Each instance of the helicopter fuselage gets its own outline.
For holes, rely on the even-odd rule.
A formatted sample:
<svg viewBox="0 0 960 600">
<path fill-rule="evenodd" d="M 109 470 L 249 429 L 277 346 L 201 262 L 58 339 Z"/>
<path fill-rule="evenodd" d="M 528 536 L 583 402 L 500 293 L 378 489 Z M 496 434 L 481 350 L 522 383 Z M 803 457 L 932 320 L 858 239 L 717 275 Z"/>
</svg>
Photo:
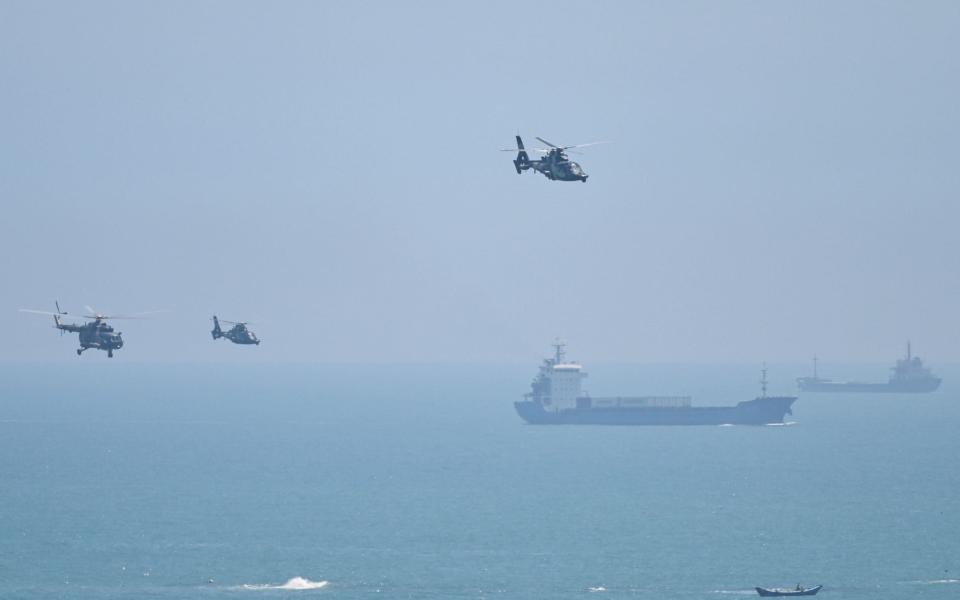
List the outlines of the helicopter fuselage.
<svg viewBox="0 0 960 600">
<path fill-rule="evenodd" d="M 236 344 L 252 344 L 259 345 L 260 341 L 245 327 L 241 325 L 236 325 L 228 331 L 223 332 L 222 336 Z"/>
<path fill-rule="evenodd" d="M 585 182 L 588 176 L 583 170 L 578 163 L 570 160 L 561 152 L 553 151 L 548 155 L 541 159 L 529 162 L 530 167 L 543 174 L 549 179 L 553 180 L 568 181 L 581 181 Z"/>
<path fill-rule="evenodd" d="M 88 349 L 96 349 L 106 351 L 111 359 L 114 351 L 124 347 L 121 333 L 115 332 L 114 328 L 99 318 L 93 322 L 82 325 L 64 324 L 55 319 L 57 328 L 63 331 L 79 334 L 80 349 L 76 350 L 78 355 Z"/>
</svg>

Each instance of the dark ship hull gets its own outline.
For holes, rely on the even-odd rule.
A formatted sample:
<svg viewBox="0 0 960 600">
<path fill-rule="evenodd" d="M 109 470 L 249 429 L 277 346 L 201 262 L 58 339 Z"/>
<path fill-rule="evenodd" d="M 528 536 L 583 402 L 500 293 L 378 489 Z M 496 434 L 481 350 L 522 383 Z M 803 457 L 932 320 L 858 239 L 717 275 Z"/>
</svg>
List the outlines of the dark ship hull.
<svg viewBox="0 0 960 600">
<path fill-rule="evenodd" d="M 941 379 L 937 378 L 922 379 L 907 381 L 893 381 L 886 383 L 842 382 L 811 378 L 800 378 L 798 382 L 799 391 L 817 393 L 821 392 L 836 393 L 925 393 L 932 392 L 938 389 L 941 383 Z"/>
<path fill-rule="evenodd" d="M 760 596 L 765 597 L 801 596 L 809 596 L 816 595 L 822 588 L 822 586 L 815 586 L 817 587 L 806 589 L 786 589 L 772 588 L 772 589 L 757 587 L 755 589 Z"/>
<path fill-rule="evenodd" d="M 666 407 L 576 407 L 554 412 L 546 411 L 540 403 L 529 400 L 513 403 L 517 412 L 529 424 L 630 425 L 761 425 L 782 423 L 785 414 L 792 414 L 791 406 L 797 397 L 761 397 L 748 401 L 744 401 L 730 407 L 696 407 L 688 406 Z"/>
</svg>

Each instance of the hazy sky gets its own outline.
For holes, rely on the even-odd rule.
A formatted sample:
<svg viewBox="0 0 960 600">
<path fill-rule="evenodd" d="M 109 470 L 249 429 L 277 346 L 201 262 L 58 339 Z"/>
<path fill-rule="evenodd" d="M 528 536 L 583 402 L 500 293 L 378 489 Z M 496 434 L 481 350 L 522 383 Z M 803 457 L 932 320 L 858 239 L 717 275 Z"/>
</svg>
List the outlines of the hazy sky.
<svg viewBox="0 0 960 600">
<path fill-rule="evenodd" d="M 81 309 L 87 303 L 102 311 L 173 310 L 153 321 L 118 323 L 127 343 L 116 360 L 535 361 L 558 334 L 571 342 L 571 354 L 585 361 L 802 361 L 816 352 L 829 361 L 893 361 L 907 338 L 933 363 L 960 360 L 960 2 L 342 2 L 0 2 L 0 7 L 0 322 L 4 331 L 0 357 L 75 362 L 76 336 L 59 338 L 45 318 L 17 313 L 20 307 Z M 587 184 L 552 182 L 532 172 L 517 176 L 506 148 L 517 132 L 562 143 L 614 140 L 575 157 L 591 177 Z M 212 314 L 255 321 L 263 345 L 248 349 L 209 339 Z M 104 353 L 89 353 L 79 361 L 106 361 Z"/>
</svg>

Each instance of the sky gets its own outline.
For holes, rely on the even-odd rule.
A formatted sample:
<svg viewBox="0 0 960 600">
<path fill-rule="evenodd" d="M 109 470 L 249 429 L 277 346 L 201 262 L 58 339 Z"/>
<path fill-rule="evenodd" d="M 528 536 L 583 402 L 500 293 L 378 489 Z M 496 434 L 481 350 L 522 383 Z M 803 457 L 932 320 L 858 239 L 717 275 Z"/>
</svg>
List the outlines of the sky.
<svg viewBox="0 0 960 600">
<path fill-rule="evenodd" d="M 116 322 L 127 344 L 113 361 L 362 362 L 529 362 L 532 367 L 558 335 L 569 343 L 571 356 L 587 362 L 739 362 L 780 361 L 893 362 L 908 339 L 931 364 L 960 361 L 960 208 L 960 3 L 932 2 L 17 2 L 0 0 L 0 324 L 5 332 L 0 361 L 106 361 L 102 352 L 75 357 L 76 336 L 59 338 L 47 318 L 18 312 L 19 308 L 81 312 L 86 304 L 106 313 L 169 309 L 149 321 Z M 550 181 L 532 171 L 517 176 L 507 152 L 516 134 L 568 145 L 609 139 L 574 156 L 590 176 L 588 183 Z M 260 347 L 233 346 L 209 337 L 211 315 L 254 322 Z"/>
</svg>

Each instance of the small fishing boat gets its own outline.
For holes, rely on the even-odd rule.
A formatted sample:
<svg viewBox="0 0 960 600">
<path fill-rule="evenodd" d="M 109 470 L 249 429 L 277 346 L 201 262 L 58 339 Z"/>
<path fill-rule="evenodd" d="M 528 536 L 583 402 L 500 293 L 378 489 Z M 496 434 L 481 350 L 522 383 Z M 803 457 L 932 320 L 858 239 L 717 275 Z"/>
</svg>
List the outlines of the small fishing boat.
<svg viewBox="0 0 960 600">
<path fill-rule="evenodd" d="M 755 588 L 758 594 L 763 597 L 786 596 L 812 596 L 818 593 L 822 587 L 822 585 L 810 588 L 805 588 L 798 585 L 796 588 L 767 588 L 757 587 Z"/>
</svg>

